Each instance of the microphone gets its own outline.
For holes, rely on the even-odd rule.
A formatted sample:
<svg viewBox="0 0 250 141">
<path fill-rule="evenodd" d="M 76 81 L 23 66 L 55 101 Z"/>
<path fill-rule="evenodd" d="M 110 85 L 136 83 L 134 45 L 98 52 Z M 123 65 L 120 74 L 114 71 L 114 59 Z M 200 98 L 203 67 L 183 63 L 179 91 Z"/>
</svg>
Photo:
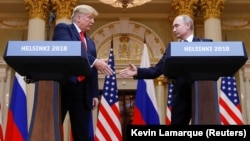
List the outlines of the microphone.
<svg viewBox="0 0 250 141">
<path fill-rule="evenodd" d="M 56 14 L 51 12 L 50 13 L 49 20 L 49 24 L 55 20 Z"/>
<path fill-rule="evenodd" d="M 50 11 L 48 24 L 47 35 L 47 40 L 49 40 L 50 29 L 51 23 L 55 20 L 56 14 L 51 12 Z"/>
<path fill-rule="evenodd" d="M 28 84 L 33 83 L 37 82 L 36 81 L 36 80 L 29 76 L 24 76 L 23 80 Z"/>
</svg>

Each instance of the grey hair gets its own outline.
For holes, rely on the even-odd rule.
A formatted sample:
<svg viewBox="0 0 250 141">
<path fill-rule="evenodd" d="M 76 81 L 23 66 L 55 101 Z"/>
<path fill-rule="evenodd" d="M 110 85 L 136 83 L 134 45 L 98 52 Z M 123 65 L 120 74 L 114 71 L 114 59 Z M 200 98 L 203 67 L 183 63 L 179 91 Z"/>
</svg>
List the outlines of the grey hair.
<svg viewBox="0 0 250 141">
<path fill-rule="evenodd" d="M 194 25 L 193 20 L 190 16 L 186 15 L 179 15 L 182 16 L 184 24 L 185 23 L 189 23 L 190 24 L 190 28 L 193 32 L 194 28 Z"/>
<path fill-rule="evenodd" d="M 98 16 L 99 13 L 96 11 L 98 10 L 96 10 L 92 7 L 88 5 L 80 5 L 76 6 L 73 10 L 73 12 L 71 18 L 73 22 L 74 20 L 74 18 L 78 15 L 90 14 L 94 16 Z"/>
</svg>

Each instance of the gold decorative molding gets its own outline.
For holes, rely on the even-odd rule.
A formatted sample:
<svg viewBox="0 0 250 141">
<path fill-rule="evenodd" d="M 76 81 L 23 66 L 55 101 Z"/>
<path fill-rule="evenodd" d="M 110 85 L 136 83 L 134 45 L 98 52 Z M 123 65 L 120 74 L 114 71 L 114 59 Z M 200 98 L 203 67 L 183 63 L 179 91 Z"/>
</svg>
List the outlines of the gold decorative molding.
<svg viewBox="0 0 250 141">
<path fill-rule="evenodd" d="M 119 39 L 120 43 L 118 47 L 118 54 L 119 58 L 123 58 L 127 59 L 130 58 L 130 54 L 132 53 L 130 53 L 132 49 L 130 44 L 129 43 L 130 37 L 128 36 L 121 36 Z"/>
<path fill-rule="evenodd" d="M 216 18 L 220 19 L 221 13 L 224 8 L 224 3 L 225 5 L 226 0 L 202 0 L 200 1 L 201 3 L 201 8 L 203 15 L 204 19 L 215 18 Z"/>
<path fill-rule="evenodd" d="M 74 8 L 77 4 L 77 0 L 51 0 L 52 5 L 53 5 L 52 9 L 54 10 L 52 11 L 56 11 L 56 19 L 66 18 L 67 19 L 71 19 L 72 12 Z"/>
<path fill-rule="evenodd" d="M 111 42 L 111 38 L 113 38 L 114 57 L 115 57 L 116 64 L 127 64 L 131 62 L 135 64 L 140 64 L 141 54 L 142 56 L 142 51 L 144 43 L 144 38 L 146 39 L 146 43 L 149 53 L 150 60 L 151 64 L 153 64 L 157 63 L 162 56 L 163 50 L 165 50 L 165 46 L 158 36 L 151 29 L 147 27 L 146 26 L 134 21 L 129 21 L 129 19 L 125 20 L 123 20 L 107 23 L 109 24 L 104 25 L 95 31 L 91 36 L 93 39 L 96 45 L 97 50 L 98 58 L 107 58 L 109 54 Z"/>
<path fill-rule="evenodd" d="M 29 14 L 29 18 L 39 18 L 45 20 L 48 14 L 49 7 L 49 3 L 48 0 L 24 0 L 26 6 L 26 10 L 27 10 Z"/>
<path fill-rule="evenodd" d="M 222 26 L 225 30 L 225 28 L 230 29 L 250 29 L 250 19 L 225 19 L 227 20 L 223 20 L 222 22 Z"/>
<path fill-rule="evenodd" d="M 172 3 L 172 8 L 177 16 L 178 15 L 184 14 L 188 15 L 193 18 L 195 14 L 195 12 L 197 9 L 198 0 L 173 0 Z"/>
<path fill-rule="evenodd" d="M 27 19 L 21 19 L 11 18 L 1 19 L 0 17 L 0 28 L 27 28 L 28 24 Z"/>
<path fill-rule="evenodd" d="M 157 84 L 156 82 L 157 86 L 165 86 L 165 85 L 167 81 L 166 76 L 165 78 L 162 74 L 162 76 L 158 76 L 160 77 L 156 78 L 155 82 L 156 80 Z"/>
</svg>

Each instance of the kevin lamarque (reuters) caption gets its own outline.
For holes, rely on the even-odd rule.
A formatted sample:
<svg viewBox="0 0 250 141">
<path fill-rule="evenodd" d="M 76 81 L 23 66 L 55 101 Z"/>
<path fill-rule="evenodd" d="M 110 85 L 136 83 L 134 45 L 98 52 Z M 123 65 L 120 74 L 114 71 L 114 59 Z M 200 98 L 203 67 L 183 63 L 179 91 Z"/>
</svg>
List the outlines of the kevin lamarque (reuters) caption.
<svg viewBox="0 0 250 141">
<path fill-rule="evenodd" d="M 126 133 L 126 137 L 128 140 L 137 139 L 148 139 L 152 137 L 158 137 L 159 140 L 174 139 L 184 139 L 186 140 L 203 139 L 207 141 L 212 140 L 210 141 L 217 139 L 235 139 L 241 141 L 249 141 L 250 139 L 250 125 L 199 125 L 179 126 L 157 125 L 156 126 L 146 125 L 128 125 L 127 128 Z"/>
</svg>

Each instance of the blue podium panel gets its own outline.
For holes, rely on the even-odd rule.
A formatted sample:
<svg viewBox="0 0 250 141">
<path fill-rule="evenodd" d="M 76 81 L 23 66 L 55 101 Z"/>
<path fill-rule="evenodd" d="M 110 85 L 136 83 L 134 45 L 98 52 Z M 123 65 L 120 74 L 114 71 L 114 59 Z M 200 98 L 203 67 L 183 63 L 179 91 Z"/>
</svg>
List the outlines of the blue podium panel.
<svg viewBox="0 0 250 141">
<path fill-rule="evenodd" d="M 58 80 L 62 79 L 71 75 L 86 75 L 90 72 L 90 67 L 85 50 L 83 49 L 81 41 L 9 41 L 8 43 L 3 57 L 6 63 L 22 76 L 26 76 L 32 79 L 37 80 Z"/>
<path fill-rule="evenodd" d="M 233 75 L 244 65 L 248 58 L 245 49 L 243 42 L 170 42 L 169 48 L 167 48 L 165 65 L 163 71 L 165 76 L 170 78 L 174 78 L 178 76 L 190 77 L 191 79 L 198 80 L 216 80 L 222 76 L 229 76 Z"/>
</svg>

